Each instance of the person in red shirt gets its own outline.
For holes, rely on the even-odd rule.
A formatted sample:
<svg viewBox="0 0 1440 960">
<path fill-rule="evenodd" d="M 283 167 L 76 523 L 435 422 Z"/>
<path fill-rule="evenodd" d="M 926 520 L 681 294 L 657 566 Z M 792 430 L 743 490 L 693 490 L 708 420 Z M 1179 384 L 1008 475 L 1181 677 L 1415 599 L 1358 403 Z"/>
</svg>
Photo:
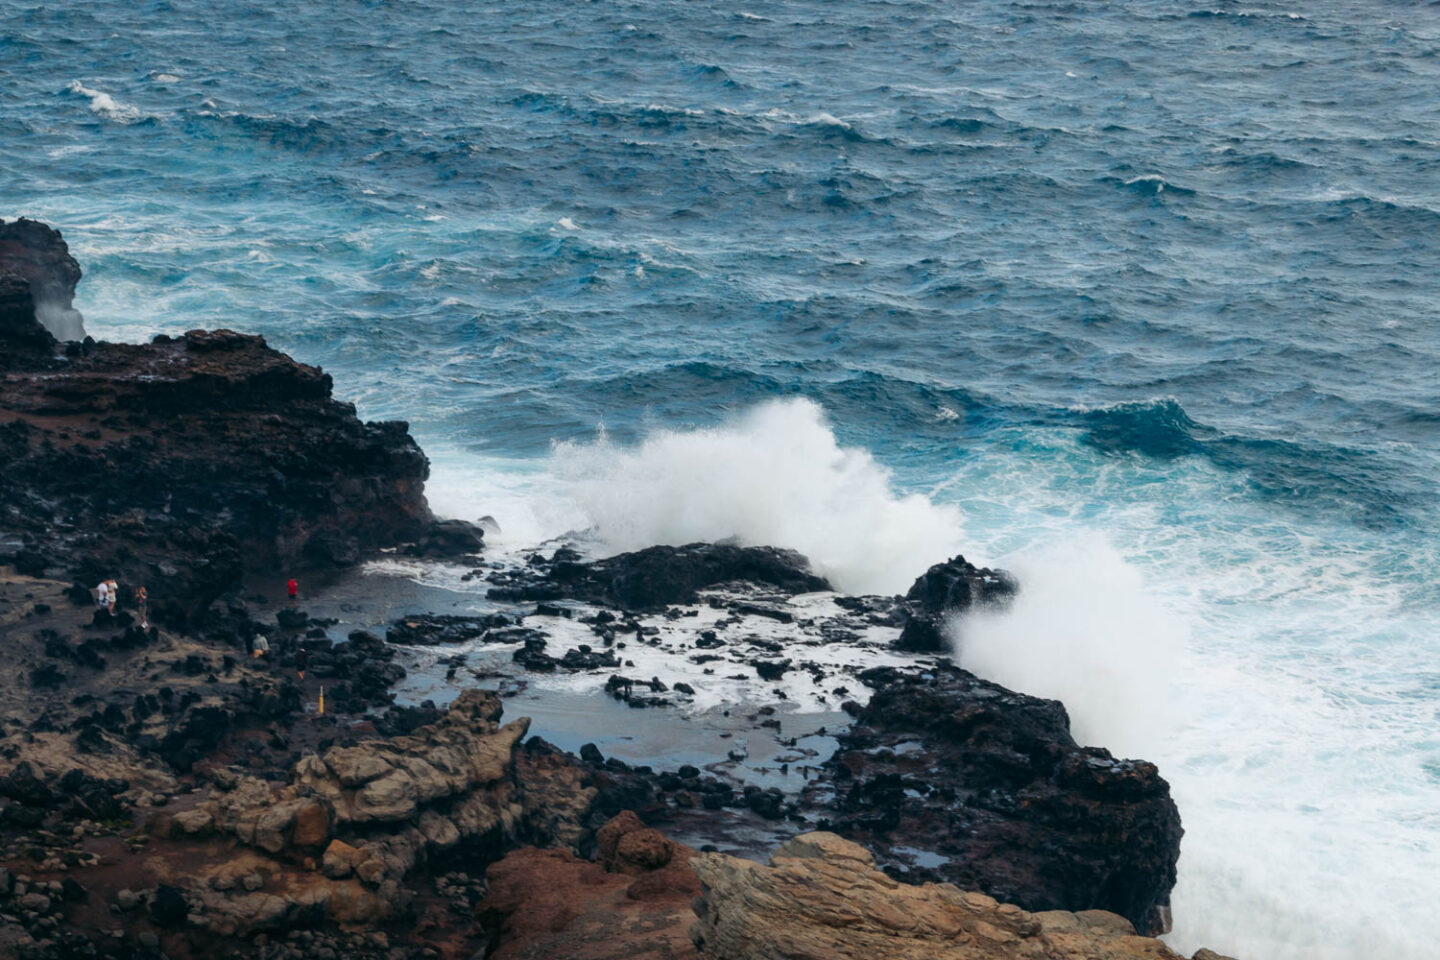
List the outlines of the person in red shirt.
<svg viewBox="0 0 1440 960">
<path fill-rule="evenodd" d="M 297 582 L 294 578 L 290 578 L 287 584 L 288 598 L 293 603 L 298 598 L 298 586 Z"/>
</svg>

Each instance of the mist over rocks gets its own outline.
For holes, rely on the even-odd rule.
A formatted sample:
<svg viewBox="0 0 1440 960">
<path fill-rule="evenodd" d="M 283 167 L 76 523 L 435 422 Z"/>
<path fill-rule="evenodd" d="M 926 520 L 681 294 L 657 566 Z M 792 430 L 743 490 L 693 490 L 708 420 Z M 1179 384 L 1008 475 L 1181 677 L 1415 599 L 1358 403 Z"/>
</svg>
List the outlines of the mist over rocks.
<svg viewBox="0 0 1440 960">
<path fill-rule="evenodd" d="M 28 284 L 36 320 L 58 341 L 78 341 L 85 337 L 82 315 L 73 307 L 74 293 L 83 273 L 59 231 L 43 223 L 23 217 L 7 222 L 0 218 L 0 288 L 6 275 L 20 278 Z M 3 296 L 0 296 L 0 326 L 4 323 Z"/>
<path fill-rule="evenodd" d="M 1008 603 L 1019 590 L 1018 582 L 1005 571 L 977 567 L 962 556 L 955 556 L 949 560 L 932 566 L 916 580 L 905 596 L 903 604 L 905 620 L 896 648 L 906 651 L 932 653 L 948 650 L 942 628 L 945 617 L 983 607 L 998 607 Z"/>
</svg>

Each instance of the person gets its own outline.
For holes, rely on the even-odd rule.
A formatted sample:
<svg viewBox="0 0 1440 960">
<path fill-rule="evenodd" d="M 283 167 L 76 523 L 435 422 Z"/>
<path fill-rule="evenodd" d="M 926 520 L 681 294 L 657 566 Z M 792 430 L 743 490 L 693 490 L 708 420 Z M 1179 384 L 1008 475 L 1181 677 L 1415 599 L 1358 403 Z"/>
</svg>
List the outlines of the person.
<svg viewBox="0 0 1440 960">
<path fill-rule="evenodd" d="M 257 659 L 269 653 L 269 646 L 268 639 L 262 634 L 256 634 L 252 642 L 252 656 Z"/>
<path fill-rule="evenodd" d="M 289 601 L 293 603 L 297 600 L 298 594 L 298 583 L 292 576 L 287 583 L 287 589 Z"/>
<path fill-rule="evenodd" d="M 297 650 L 295 657 L 295 664 L 298 676 L 302 682 L 305 678 L 306 671 L 308 664 L 308 652 L 303 646 Z"/>
<path fill-rule="evenodd" d="M 115 613 L 115 609 L 118 599 L 118 584 L 113 578 L 107 581 L 108 590 L 107 594 L 108 604 L 108 612 L 113 616 Z"/>
<path fill-rule="evenodd" d="M 108 581 L 101 581 L 96 588 L 96 597 L 97 609 L 104 609 L 109 607 L 109 586 Z"/>
<path fill-rule="evenodd" d="M 148 616 L 148 592 L 143 584 L 136 589 L 135 596 L 136 604 L 140 619 L 140 629 L 149 629 Z"/>
</svg>

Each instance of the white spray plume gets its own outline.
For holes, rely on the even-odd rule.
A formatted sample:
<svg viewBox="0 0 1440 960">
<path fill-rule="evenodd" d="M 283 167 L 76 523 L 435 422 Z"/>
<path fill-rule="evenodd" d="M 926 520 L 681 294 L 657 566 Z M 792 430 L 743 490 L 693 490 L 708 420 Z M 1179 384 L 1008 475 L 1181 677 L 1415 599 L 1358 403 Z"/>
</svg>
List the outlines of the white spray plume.
<svg viewBox="0 0 1440 960">
<path fill-rule="evenodd" d="M 555 449 L 553 471 L 606 546 L 616 551 L 734 537 L 747 544 L 787 547 L 801 551 L 840 591 L 899 593 L 930 565 L 958 552 L 964 537 L 961 516 L 954 507 L 936 505 L 921 495 L 901 495 L 893 489 L 890 473 L 865 450 L 840 446 L 819 406 L 805 399 L 767 402 L 718 427 L 688 431 L 658 430 L 634 447 L 620 447 L 603 437 L 592 443 L 563 443 Z"/>
<path fill-rule="evenodd" d="M 1028 694 L 1062 700 L 1070 713 L 1073 733 L 1078 743 L 1105 746 L 1121 756 L 1150 757 L 1178 718 L 1171 699 L 1175 663 L 1187 640 L 1187 624 L 1147 593 L 1139 574 L 1100 533 L 1083 533 L 1060 545 L 1037 549 L 1010 564 L 1022 587 L 1010 611 L 965 615 L 948 625 L 959 663 L 976 674 Z"/>
</svg>

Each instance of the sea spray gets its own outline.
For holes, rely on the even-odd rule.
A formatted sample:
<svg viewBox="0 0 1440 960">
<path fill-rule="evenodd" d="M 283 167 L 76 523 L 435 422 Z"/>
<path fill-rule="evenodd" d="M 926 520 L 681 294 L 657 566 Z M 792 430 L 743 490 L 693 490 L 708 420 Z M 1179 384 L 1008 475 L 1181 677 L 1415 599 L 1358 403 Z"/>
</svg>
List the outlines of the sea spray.
<svg viewBox="0 0 1440 960">
<path fill-rule="evenodd" d="M 633 447 L 621 447 L 603 436 L 590 443 L 558 444 L 551 465 L 565 492 L 591 524 L 597 537 L 612 552 L 669 544 L 734 537 L 747 544 L 784 546 L 798 550 L 842 592 L 901 593 L 924 568 L 957 552 L 964 541 L 962 517 L 957 508 L 933 503 L 922 495 L 897 493 L 890 472 L 866 450 L 840 446 L 822 408 L 810 400 L 791 399 L 764 403 L 714 428 L 690 430 L 657 430 Z"/>
<path fill-rule="evenodd" d="M 1008 563 L 1023 588 L 1011 607 L 1003 611 L 983 611 L 951 620 L 947 626 L 959 664 L 979 675 L 1028 694 L 1062 700 L 1071 716 L 1072 733 L 1081 744 L 1104 746 L 1123 756 L 1153 758 L 1179 716 L 1172 689 L 1177 660 L 1188 640 L 1189 625 L 1147 593 L 1141 575 L 1101 533 L 1082 532 L 1060 543 L 1038 546 Z"/>
</svg>

